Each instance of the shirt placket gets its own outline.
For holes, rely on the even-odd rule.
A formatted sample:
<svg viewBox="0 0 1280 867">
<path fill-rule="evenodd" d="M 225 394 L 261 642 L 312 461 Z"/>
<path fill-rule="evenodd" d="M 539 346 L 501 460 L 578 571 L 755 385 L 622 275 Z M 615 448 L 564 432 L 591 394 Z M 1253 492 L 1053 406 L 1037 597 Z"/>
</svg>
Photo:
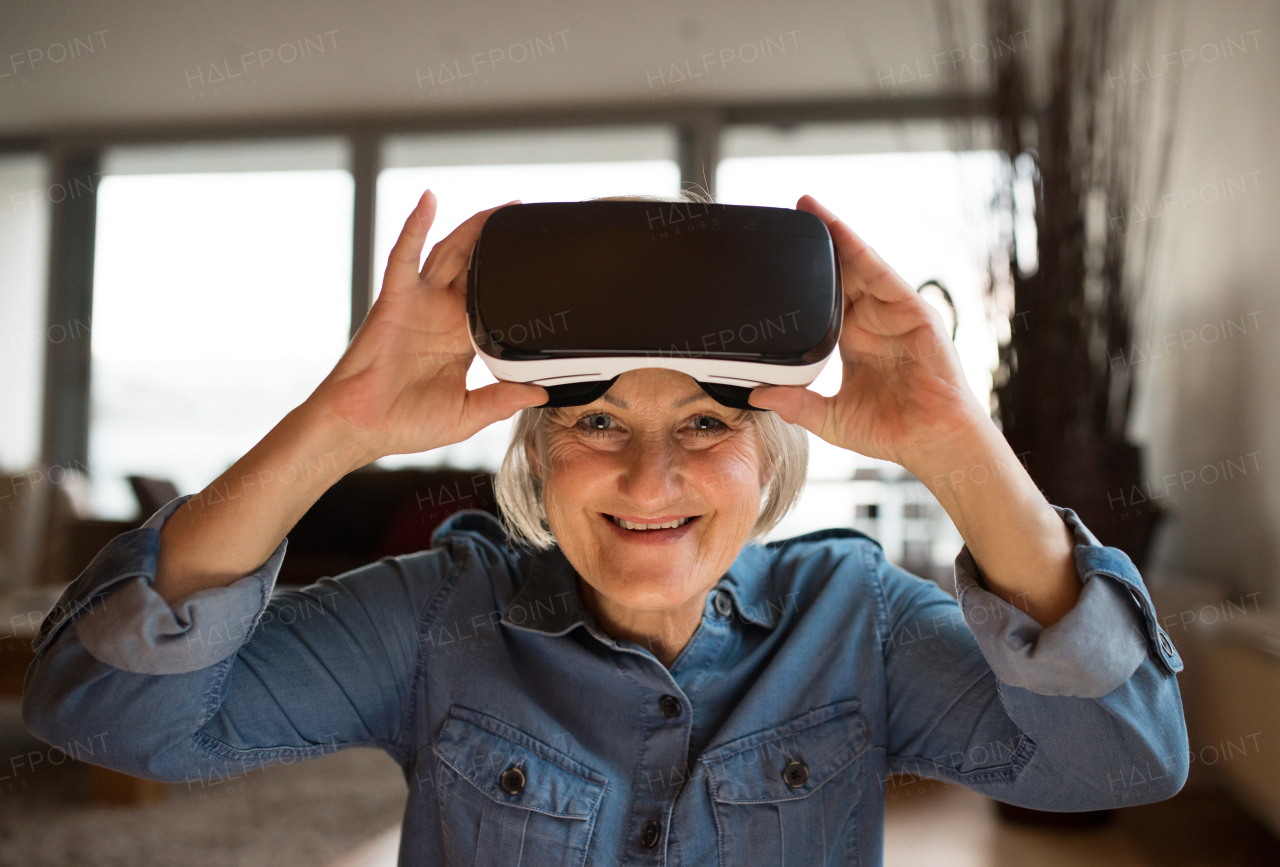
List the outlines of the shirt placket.
<svg viewBox="0 0 1280 867">
<path fill-rule="evenodd" d="M 631 800 L 632 807 L 623 864 L 650 865 L 679 865 L 678 845 L 673 845 L 675 836 L 670 825 L 676 800 L 689 774 L 689 752 L 692 730 L 696 720 L 692 698 L 708 666 L 720 657 L 729 631 L 728 618 L 717 613 L 709 599 L 707 611 L 699 628 L 670 671 L 647 651 L 613 641 L 600 633 L 595 636 L 627 656 L 620 663 L 640 689 L 641 732 L 644 739 L 636 772 L 632 775 Z M 597 633 L 592 623 L 588 630 Z"/>
</svg>

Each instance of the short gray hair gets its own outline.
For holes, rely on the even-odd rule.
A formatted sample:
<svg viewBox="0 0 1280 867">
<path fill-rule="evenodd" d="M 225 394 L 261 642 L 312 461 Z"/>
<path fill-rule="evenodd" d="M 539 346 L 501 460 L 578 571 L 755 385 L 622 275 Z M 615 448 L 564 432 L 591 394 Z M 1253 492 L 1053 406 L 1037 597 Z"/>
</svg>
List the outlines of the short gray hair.
<svg viewBox="0 0 1280 867">
<path fill-rule="evenodd" d="M 543 495 L 546 450 L 540 440 L 547 427 L 544 422 L 548 415 L 563 411 L 556 408 L 531 407 L 519 411 L 507 451 L 494 483 L 494 492 L 512 541 L 537 549 L 549 549 L 557 543 L 547 521 Z M 753 411 L 746 414 L 757 435 L 758 453 L 763 456 L 762 475 L 762 507 L 747 541 L 755 541 L 767 534 L 796 503 L 805 484 L 808 458 L 808 435 L 803 427 L 788 423 L 771 411 Z M 607 200 L 621 200 L 684 203 L 711 203 L 711 197 L 701 192 L 687 191 L 679 197 L 670 198 L 642 196 L 611 197 Z M 532 451 L 537 453 L 543 466 L 535 467 L 528 459 Z"/>
</svg>

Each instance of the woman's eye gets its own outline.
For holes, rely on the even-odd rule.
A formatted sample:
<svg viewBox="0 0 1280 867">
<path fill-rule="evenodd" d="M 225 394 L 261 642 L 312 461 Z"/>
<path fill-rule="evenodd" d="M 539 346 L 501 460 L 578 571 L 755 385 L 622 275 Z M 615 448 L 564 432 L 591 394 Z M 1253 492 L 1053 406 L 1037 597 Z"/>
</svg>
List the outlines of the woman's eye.
<svg viewBox="0 0 1280 867">
<path fill-rule="evenodd" d="M 708 416 L 698 416 L 692 420 L 691 425 L 694 431 L 698 433 L 708 433 L 720 430 L 726 426 L 724 422 L 714 417 Z"/>
<path fill-rule="evenodd" d="M 582 418 L 580 422 L 588 431 L 595 432 L 609 431 L 612 427 L 612 420 L 608 415 L 601 413 L 593 413 Z"/>
</svg>

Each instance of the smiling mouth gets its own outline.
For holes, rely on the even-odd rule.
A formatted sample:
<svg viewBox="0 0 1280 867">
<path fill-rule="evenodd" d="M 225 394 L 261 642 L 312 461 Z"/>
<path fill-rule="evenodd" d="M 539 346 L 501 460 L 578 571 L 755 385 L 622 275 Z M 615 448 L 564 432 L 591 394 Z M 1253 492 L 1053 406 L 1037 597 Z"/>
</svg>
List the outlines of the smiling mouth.
<svg viewBox="0 0 1280 867">
<path fill-rule="evenodd" d="M 623 529 L 635 532 L 650 532 L 654 531 L 679 528 L 695 520 L 698 516 L 691 516 L 673 519 L 659 523 L 644 523 L 634 522 L 611 515 L 605 515 L 608 519 Z"/>
</svg>

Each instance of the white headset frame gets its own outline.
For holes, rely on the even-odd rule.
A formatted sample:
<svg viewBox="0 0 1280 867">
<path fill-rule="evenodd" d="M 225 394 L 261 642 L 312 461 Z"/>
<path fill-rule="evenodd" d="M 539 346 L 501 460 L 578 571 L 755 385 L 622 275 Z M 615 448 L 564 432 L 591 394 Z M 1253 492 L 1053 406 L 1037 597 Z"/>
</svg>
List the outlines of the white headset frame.
<svg viewBox="0 0 1280 867">
<path fill-rule="evenodd" d="M 469 334 L 470 341 L 477 355 L 497 379 L 547 386 L 609 380 L 627 371 L 646 368 L 660 368 L 680 371 L 701 382 L 749 388 L 764 385 L 791 385 L 806 386 L 813 382 L 834 354 L 839 344 L 824 360 L 808 365 L 788 365 L 710 358 L 659 354 L 618 356 L 609 355 L 523 360 L 499 359 L 485 353 L 476 343 L 474 335 Z"/>
</svg>

